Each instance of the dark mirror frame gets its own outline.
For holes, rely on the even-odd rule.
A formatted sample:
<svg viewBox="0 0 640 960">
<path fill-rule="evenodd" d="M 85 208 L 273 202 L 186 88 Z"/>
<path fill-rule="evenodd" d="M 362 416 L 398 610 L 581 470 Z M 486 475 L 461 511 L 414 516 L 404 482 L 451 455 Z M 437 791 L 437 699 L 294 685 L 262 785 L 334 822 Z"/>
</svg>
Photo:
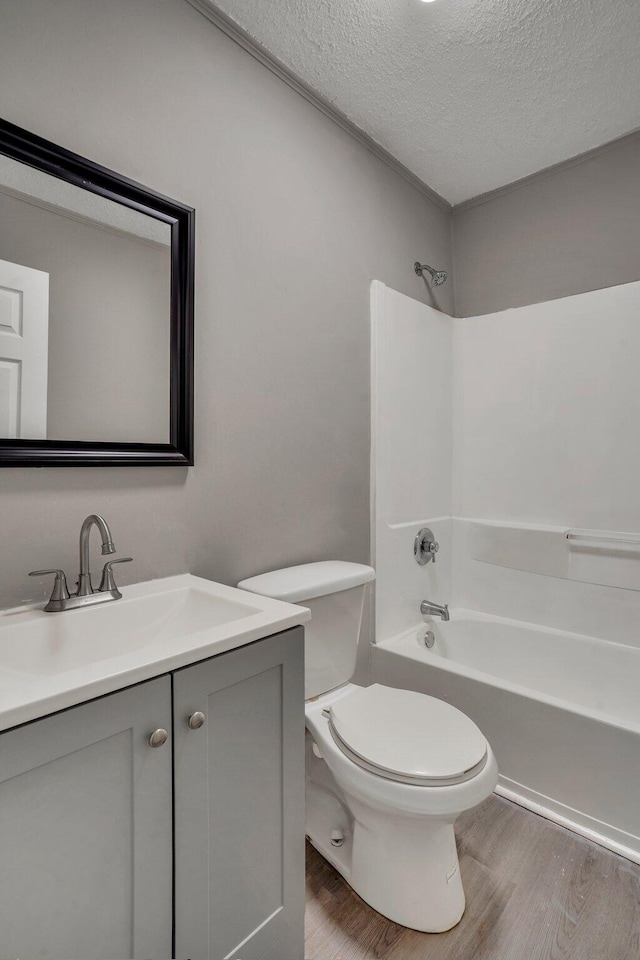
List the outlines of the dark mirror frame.
<svg viewBox="0 0 640 960">
<path fill-rule="evenodd" d="M 169 444 L 11 439 L 0 439 L 0 467 L 11 466 L 188 466 L 193 464 L 193 323 L 195 236 L 195 210 L 161 195 L 123 176 L 5 121 L 0 118 L 0 153 L 80 187 L 167 223 L 171 228 L 170 387 Z"/>
</svg>

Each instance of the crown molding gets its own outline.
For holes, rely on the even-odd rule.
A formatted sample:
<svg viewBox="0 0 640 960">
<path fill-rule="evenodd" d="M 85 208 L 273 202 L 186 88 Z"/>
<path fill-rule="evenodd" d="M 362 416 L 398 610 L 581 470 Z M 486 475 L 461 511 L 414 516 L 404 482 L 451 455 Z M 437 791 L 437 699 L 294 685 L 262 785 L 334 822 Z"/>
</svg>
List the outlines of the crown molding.
<svg viewBox="0 0 640 960">
<path fill-rule="evenodd" d="M 210 0 L 186 0 L 186 2 L 199 12 L 232 40 L 349 135 L 436 205 L 447 212 L 451 212 L 453 206 L 437 193 L 358 127 L 331 103 L 294 75 L 289 69 L 228 16 L 224 13 Z"/>
<path fill-rule="evenodd" d="M 640 127 L 634 131 L 563 161 L 557 163 L 500 187 L 452 206 L 451 210 L 454 216 L 472 208 L 492 201 L 535 182 L 561 173 L 565 170 L 597 158 L 601 155 L 628 145 L 640 139 Z"/>
</svg>

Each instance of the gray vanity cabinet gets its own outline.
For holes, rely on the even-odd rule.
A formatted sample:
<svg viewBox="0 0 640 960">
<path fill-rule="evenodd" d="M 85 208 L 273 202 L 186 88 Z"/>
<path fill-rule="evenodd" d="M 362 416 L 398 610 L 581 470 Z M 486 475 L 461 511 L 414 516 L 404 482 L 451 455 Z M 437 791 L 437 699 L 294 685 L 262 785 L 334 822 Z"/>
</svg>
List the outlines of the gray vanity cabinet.
<svg viewBox="0 0 640 960">
<path fill-rule="evenodd" d="M 167 958 L 171 956 L 171 817 L 171 742 L 152 750 L 148 737 L 158 727 L 171 728 L 170 678 L 165 676 L 8 731 L 0 735 L 0 958 L 108 958 L 127 960 L 133 957 Z"/>
<path fill-rule="evenodd" d="M 0 958 L 35 960 L 224 960 L 302 960 L 304 900 L 304 756 L 303 629 L 297 627 L 146 682 L 0 733 Z"/>
<path fill-rule="evenodd" d="M 299 627 L 174 673 L 176 944 L 175 956 L 180 960 L 218 960 L 240 957 L 244 960 L 302 960 L 304 901 L 304 755 L 303 630 Z"/>
</svg>

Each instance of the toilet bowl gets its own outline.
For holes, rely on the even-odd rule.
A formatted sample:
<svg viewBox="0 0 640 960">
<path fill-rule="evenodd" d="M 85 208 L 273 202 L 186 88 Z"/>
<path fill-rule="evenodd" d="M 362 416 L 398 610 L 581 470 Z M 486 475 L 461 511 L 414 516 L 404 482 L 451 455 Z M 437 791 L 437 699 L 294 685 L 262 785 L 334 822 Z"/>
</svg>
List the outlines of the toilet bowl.
<svg viewBox="0 0 640 960">
<path fill-rule="evenodd" d="M 405 926 L 427 932 L 441 932 L 449 929 L 461 919 L 465 906 L 453 826 L 459 814 L 477 805 L 492 793 L 498 778 L 496 761 L 490 747 L 476 726 L 464 714 L 447 704 L 430 697 L 375 685 L 364 689 L 350 684 L 305 705 L 306 725 L 311 742 L 307 748 L 306 830 L 315 848 L 340 871 L 356 892 L 380 913 Z M 332 727 L 331 713 L 350 702 L 362 716 L 364 741 L 367 736 L 367 718 L 363 700 L 371 692 L 373 711 L 381 704 L 380 721 L 385 721 L 384 709 L 399 702 L 385 694 L 408 695 L 423 707 L 423 715 L 438 725 L 419 729 L 408 725 L 405 735 L 415 743 L 419 736 L 426 742 L 416 757 L 431 764 L 430 776 L 416 777 L 417 763 L 407 762 L 403 778 L 397 762 L 393 778 L 370 762 L 345 750 Z M 435 750 L 435 762 L 428 749 L 429 740 L 443 737 L 442 721 L 449 721 L 457 714 L 459 737 L 469 723 L 470 743 L 468 752 L 460 742 L 460 759 L 478 749 L 471 771 L 462 769 L 466 760 L 438 765 L 443 755 L 442 749 Z M 356 724 L 351 732 L 357 740 Z"/>
<path fill-rule="evenodd" d="M 241 589 L 307 605 L 313 614 L 305 636 L 306 667 L 306 833 L 313 846 L 336 868 L 359 895 L 376 910 L 396 923 L 425 932 L 444 932 L 459 922 L 465 907 L 453 825 L 459 814 L 479 804 L 493 792 L 499 775 L 492 749 L 473 721 L 451 705 L 420 693 L 375 684 L 365 688 L 349 682 L 354 669 L 365 583 L 375 578 L 373 569 L 359 564 L 328 562 L 293 567 L 240 582 Z"/>
</svg>

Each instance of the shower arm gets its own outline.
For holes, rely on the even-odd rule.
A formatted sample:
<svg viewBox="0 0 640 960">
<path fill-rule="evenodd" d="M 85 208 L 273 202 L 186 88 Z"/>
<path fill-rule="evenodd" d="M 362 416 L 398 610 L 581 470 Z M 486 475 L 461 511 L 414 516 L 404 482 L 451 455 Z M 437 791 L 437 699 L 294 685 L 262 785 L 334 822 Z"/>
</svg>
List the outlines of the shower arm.
<svg viewBox="0 0 640 960">
<path fill-rule="evenodd" d="M 430 266 L 426 264 L 421 264 L 418 260 L 414 264 L 414 268 L 415 272 L 418 276 L 422 276 L 425 270 L 429 272 L 433 278 L 435 273 L 435 269 Z"/>
</svg>

